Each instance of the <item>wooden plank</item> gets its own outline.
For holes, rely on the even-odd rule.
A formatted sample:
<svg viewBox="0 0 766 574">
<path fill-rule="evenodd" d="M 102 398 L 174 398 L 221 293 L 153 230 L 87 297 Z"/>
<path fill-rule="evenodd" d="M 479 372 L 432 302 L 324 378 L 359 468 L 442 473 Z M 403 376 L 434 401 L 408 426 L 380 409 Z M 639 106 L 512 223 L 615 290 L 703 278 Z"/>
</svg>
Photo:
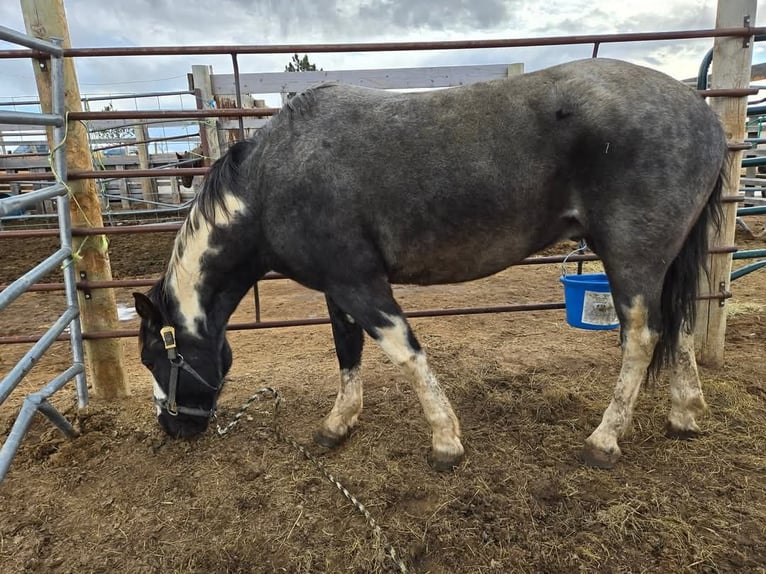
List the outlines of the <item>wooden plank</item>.
<svg viewBox="0 0 766 574">
<path fill-rule="evenodd" d="M 140 122 L 135 128 L 137 155 L 140 169 L 148 169 L 151 167 L 149 153 L 146 140 L 149 139 L 146 125 Z M 145 206 L 148 209 L 154 208 L 153 203 L 157 201 L 157 194 L 156 185 L 151 178 L 142 177 L 138 178 L 142 193 L 142 198 L 148 202 Z"/>
<path fill-rule="evenodd" d="M 311 71 L 297 73 L 291 72 L 280 72 L 240 74 L 240 82 L 242 93 L 253 93 L 258 94 L 298 92 L 322 83 L 334 82 L 381 89 L 408 89 L 449 87 L 502 78 L 523 73 L 523 64 L 491 64 L 489 65 L 378 69 Z M 237 92 L 233 74 L 212 74 L 211 79 L 213 94 L 231 94 Z"/>
<path fill-rule="evenodd" d="M 711 89 L 742 88 L 749 86 L 753 47 L 751 42 L 743 42 L 742 38 L 715 38 Z M 717 300 L 701 301 L 697 308 L 696 342 L 698 349 L 698 358 L 701 363 L 718 367 L 723 366 L 727 305 L 721 306 Z M 745 136 L 747 97 L 733 98 L 712 98 L 711 107 L 718 113 L 729 141 L 742 141 Z M 721 28 L 742 26 L 747 16 L 752 26 L 756 21 L 756 0 L 719 0 L 716 27 Z M 731 254 L 715 254 L 708 257 L 708 276 L 703 275 L 700 290 L 704 293 L 718 293 L 721 285 L 729 291 L 732 262 Z M 711 247 L 734 244 L 736 225 L 736 203 L 727 203 L 723 205 L 724 216 L 720 232 L 716 234 L 711 232 Z M 723 195 L 734 195 L 738 193 L 741 165 L 742 151 L 730 152 L 731 161 L 723 191 Z"/>
</svg>

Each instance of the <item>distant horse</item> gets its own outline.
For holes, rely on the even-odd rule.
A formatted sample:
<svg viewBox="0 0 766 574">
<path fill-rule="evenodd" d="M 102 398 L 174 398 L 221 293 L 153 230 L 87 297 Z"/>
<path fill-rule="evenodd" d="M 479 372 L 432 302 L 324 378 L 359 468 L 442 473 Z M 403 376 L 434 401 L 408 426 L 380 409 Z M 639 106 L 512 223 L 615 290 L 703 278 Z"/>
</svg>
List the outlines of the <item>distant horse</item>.
<svg viewBox="0 0 766 574">
<path fill-rule="evenodd" d="M 204 158 L 202 146 L 198 146 L 191 150 L 183 152 L 183 154 L 175 153 L 178 160 L 177 168 L 195 168 L 204 167 Z M 193 175 L 183 175 L 179 177 L 182 187 L 191 188 L 193 183 Z"/>
<path fill-rule="evenodd" d="M 708 223 L 718 224 L 726 141 L 717 117 L 692 89 L 656 71 L 618 61 L 594 59 L 565 64 L 521 76 L 426 93 L 404 94 L 337 85 L 321 86 L 294 97 L 253 140 L 236 144 L 213 167 L 177 238 L 166 274 L 146 295 L 134 294 L 140 318 L 141 360 L 152 371 L 158 423 L 171 436 L 188 437 L 206 431 L 233 356 L 225 336 L 227 321 L 252 284 L 272 269 L 325 294 L 340 368 L 340 388 L 333 407 L 314 436 L 322 446 L 341 444 L 357 422 L 363 402 L 360 362 L 365 331 L 410 378 L 432 431 L 431 465 L 442 471 L 456 466 L 464 455 L 459 422 L 392 292 L 391 283 L 440 284 L 472 280 L 496 273 L 563 238 L 584 238 L 604 262 L 621 328 L 622 366 L 611 402 L 599 425 L 585 441 L 584 462 L 611 468 L 621 454 L 617 441 L 629 426 L 638 391 L 648 372 L 670 366 L 671 403 L 668 434 L 687 437 L 700 432 L 696 418 L 706 407 L 697 373 L 691 332 L 701 267 L 706 259 Z"/>
</svg>

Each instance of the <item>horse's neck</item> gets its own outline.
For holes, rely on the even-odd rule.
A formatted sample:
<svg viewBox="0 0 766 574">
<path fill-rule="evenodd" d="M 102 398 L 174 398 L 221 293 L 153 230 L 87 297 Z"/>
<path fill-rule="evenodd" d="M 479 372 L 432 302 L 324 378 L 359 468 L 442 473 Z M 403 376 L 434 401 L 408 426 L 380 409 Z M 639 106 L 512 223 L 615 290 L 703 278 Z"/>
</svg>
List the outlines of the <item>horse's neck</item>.
<svg viewBox="0 0 766 574">
<path fill-rule="evenodd" d="M 179 323 L 191 334 L 198 337 L 210 335 L 221 331 L 241 299 L 258 277 L 248 278 L 242 273 L 227 273 L 227 268 L 236 269 L 236 254 L 229 250 L 224 253 L 220 247 L 211 244 L 212 225 L 202 217 L 196 205 L 189 212 L 189 217 L 177 237 L 166 278 L 166 290 L 173 300 Z M 216 213 L 215 221 L 226 225 L 226 218 L 237 212 L 237 205 L 227 205 L 229 211 L 226 217 L 223 211 Z"/>
</svg>

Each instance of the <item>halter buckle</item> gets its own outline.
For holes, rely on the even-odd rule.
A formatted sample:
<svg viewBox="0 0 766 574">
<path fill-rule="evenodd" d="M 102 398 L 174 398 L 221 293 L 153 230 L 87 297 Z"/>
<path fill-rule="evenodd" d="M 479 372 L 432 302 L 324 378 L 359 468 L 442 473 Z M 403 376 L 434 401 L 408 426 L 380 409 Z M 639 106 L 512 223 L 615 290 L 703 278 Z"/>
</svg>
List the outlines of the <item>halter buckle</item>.
<svg viewBox="0 0 766 574">
<path fill-rule="evenodd" d="M 168 357 L 171 361 L 171 362 L 177 358 L 175 331 L 174 327 L 170 326 L 165 326 L 160 329 L 160 334 L 162 338 L 164 346 L 167 352 Z"/>
<path fill-rule="evenodd" d="M 164 348 L 167 350 L 176 349 L 175 328 L 171 326 L 166 326 L 161 328 L 160 333 L 164 344 Z"/>
</svg>

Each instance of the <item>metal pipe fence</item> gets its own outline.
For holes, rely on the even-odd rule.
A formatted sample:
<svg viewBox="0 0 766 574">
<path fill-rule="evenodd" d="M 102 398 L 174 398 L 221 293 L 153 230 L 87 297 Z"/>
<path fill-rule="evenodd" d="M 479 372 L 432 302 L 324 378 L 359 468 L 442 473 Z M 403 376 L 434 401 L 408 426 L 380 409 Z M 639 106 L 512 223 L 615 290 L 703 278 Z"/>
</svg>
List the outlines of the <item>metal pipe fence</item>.
<svg viewBox="0 0 766 574">
<path fill-rule="evenodd" d="M 748 38 L 754 35 L 766 33 L 766 28 L 745 26 L 738 28 L 726 28 L 653 33 L 613 34 L 468 41 L 335 44 L 305 44 L 230 46 L 183 46 L 88 48 L 65 48 L 16 33 L 4 36 L 0 27 L 0 39 L 17 40 L 29 50 L 0 50 L 0 59 L 50 57 L 44 52 L 53 53 L 52 62 L 65 57 L 113 57 L 195 55 L 231 55 L 235 79 L 237 108 L 220 109 L 186 110 L 78 112 L 69 114 L 69 120 L 80 121 L 99 119 L 150 120 L 225 118 L 239 118 L 242 132 L 242 117 L 268 117 L 277 112 L 276 108 L 242 109 L 237 54 L 272 54 L 480 49 L 593 44 L 595 56 L 601 45 L 611 43 L 693 39 L 729 36 Z M 48 394 L 74 376 L 78 382 L 78 396 L 87 398 L 82 360 L 82 339 L 136 336 L 135 330 L 81 334 L 79 321 L 73 319 L 70 335 L 74 351 L 74 365 L 38 393 L 29 396 L 25 402 L 20 416 L 3 449 L 13 440 L 20 440 L 35 412 L 39 410 L 70 434 L 47 402 Z M 64 284 L 33 285 L 28 276 L 23 281 L 26 290 L 57 290 L 63 287 L 67 293 L 68 314 L 72 314 L 77 307 L 76 290 L 150 285 L 154 280 L 138 279 L 99 282 L 75 281 L 73 265 L 65 265 Z M 555 309 L 563 309 L 565 304 L 557 302 L 470 308 L 421 310 L 408 313 L 409 317 L 439 316 Z M 67 199 L 64 193 L 57 202 L 60 222 L 61 253 L 71 252 L 71 234 L 111 234 L 137 231 L 136 226 L 86 230 L 70 230 Z M 229 330 L 270 328 L 328 324 L 328 319 L 304 319 L 283 321 L 257 321 L 230 325 Z M 60 95 L 62 107 L 47 116 L 38 114 L 44 125 L 55 125 L 54 138 L 57 143 L 63 142 L 63 91 Z M 757 93 L 757 88 L 699 90 L 701 97 L 741 97 Z M 109 170 L 108 177 L 141 177 L 168 176 L 156 169 Z M 0 182 L 25 181 L 31 182 L 55 179 L 52 173 L 0 175 Z M 31 116 L 23 112 L 0 112 L 0 119 L 16 123 L 33 122 Z M 54 155 L 54 164 L 63 181 L 67 178 L 63 146 L 58 146 Z M 68 179 L 104 179 L 105 171 L 69 172 Z M 519 264 L 563 263 L 564 257 L 532 257 Z M 182 168 L 174 169 L 173 175 L 204 175 L 208 168 Z M 0 343 L 32 342 L 29 336 L 21 337 L 0 337 Z M 178 224 L 152 226 L 151 232 L 176 231 Z M 700 298 L 724 300 L 732 295 L 726 292 L 705 294 Z M 32 237 L 25 231 L 0 231 L 0 236 Z M 4 204 L 0 202 L 0 215 L 18 207 L 20 203 Z M 592 261 L 598 258 L 588 255 L 571 257 L 567 261 Z M 49 331 L 45 336 L 44 345 L 63 336 Z M 4 476 L 6 455 L 0 455 L 0 479 Z M 720 253 L 736 251 L 735 246 L 719 248 Z M 269 274 L 265 279 L 280 279 L 277 274 Z M 741 201 L 740 197 L 728 197 L 725 201 Z M 734 149 L 742 143 L 733 142 L 729 145 Z M 48 189 L 37 197 L 53 192 Z"/>
<path fill-rule="evenodd" d="M 0 294 L 0 312 L 4 309 L 41 278 L 60 266 L 63 270 L 67 307 L 58 319 L 0 382 L 0 403 L 4 402 L 49 347 L 68 328 L 72 354 L 72 365 L 38 392 L 30 394 L 25 398 L 19 415 L 0 450 L 0 482 L 4 478 L 36 412 L 42 413 L 70 438 L 76 434 L 70 423 L 46 399 L 74 378 L 80 408 L 86 406 L 88 398 L 84 364 L 83 342 L 72 257 L 72 245 L 65 149 L 65 118 L 63 64 L 61 41 L 55 38 L 49 42 L 28 36 L 0 26 L 0 39 L 17 43 L 45 53 L 50 62 L 50 75 L 52 98 L 52 114 L 41 114 L 0 111 L 0 122 L 9 122 L 53 126 L 54 151 L 52 157 L 52 166 L 58 176 L 55 184 L 23 196 L 0 200 L 0 215 L 28 206 L 44 198 L 57 197 L 60 249 L 4 289 Z"/>
</svg>

